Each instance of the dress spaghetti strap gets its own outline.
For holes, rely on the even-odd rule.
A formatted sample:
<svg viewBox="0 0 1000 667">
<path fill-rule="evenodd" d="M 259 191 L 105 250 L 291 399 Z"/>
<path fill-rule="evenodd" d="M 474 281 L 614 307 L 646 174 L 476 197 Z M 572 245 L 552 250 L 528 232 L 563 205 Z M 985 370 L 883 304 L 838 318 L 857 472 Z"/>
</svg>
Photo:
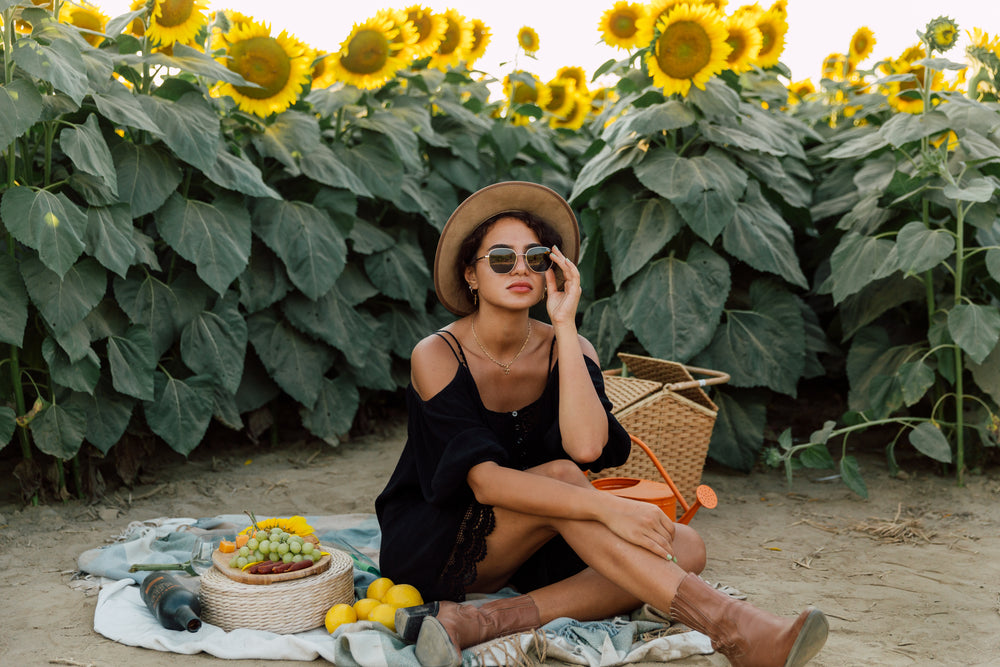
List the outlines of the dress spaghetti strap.
<svg viewBox="0 0 1000 667">
<path fill-rule="evenodd" d="M 469 367 L 462 346 L 452 332 L 444 330 L 434 332 L 434 334 L 442 338 L 449 347 L 460 364 Z M 454 341 L 454 345 L 453 347 L 452 342 L 443 334 L 448 334 Z"/>
<path fill-rule="evenodd" d="M 554 335 L 550 344 L 550 348 L 548 362 L 548 368 L 551 372 L 552 367 L 553 355 L 554 351 L 554 347 L 556 339 Z"/>
</svg>

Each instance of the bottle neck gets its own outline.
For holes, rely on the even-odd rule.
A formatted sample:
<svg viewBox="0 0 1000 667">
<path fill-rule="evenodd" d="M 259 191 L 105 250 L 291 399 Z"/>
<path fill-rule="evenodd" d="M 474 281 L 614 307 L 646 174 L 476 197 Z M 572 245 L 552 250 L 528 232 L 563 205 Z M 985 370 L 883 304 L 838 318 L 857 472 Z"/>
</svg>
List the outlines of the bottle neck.
<svg viewBox="0 0 1000 667">
<path fill-rule="evenodd" d="M 189 632 L 196 632 L 201 628 L 202 622 L 198 615 L 194 612 L 190 606 L 186 605 L 182 605 L 177 608 L 175 615 L 175 620 L 185 629 Z"/>
</svg>

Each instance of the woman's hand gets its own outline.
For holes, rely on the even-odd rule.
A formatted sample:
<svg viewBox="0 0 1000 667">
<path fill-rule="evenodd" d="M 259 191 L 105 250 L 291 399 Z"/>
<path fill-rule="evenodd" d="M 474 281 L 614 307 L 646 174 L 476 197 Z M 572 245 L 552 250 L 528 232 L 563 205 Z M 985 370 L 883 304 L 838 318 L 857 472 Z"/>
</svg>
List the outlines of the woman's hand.
<svg viewBox="0 0 1000 667">
<path fill-rule="evenodd" d="M 601 522 L 622 539 L 645 549 L 667 560 L 674 560 L 673 538 L 675 533 L 674 524 L 660 508 L 650 503 L 618 497 L 601 491 L 605 496 L 605 509 L 601 517 Z"/>
<path fill-rule="evenodd" d="M 554 269 L 549 269 L 545 274 L 547 291 L 546 308 L 551 322 L 557 329 L 560 324 L 571 324 L 575 326 L 575 319 L 579 302 L 582 292 L 579 270 L 557 247 L 553 246 L 550 256 L 556 266 L 560 268 L 564 277 L 563 290 L 558 290 Z"/>
</svg>

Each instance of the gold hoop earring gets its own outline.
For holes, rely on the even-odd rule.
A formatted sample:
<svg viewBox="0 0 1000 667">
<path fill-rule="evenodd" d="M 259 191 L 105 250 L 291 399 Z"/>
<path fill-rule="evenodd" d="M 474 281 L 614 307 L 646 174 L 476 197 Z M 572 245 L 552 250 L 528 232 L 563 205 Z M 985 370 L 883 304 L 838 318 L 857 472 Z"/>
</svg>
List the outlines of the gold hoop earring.
<svg viewBox="0 0 1000 667">
<path fill-rule="evenodd" d="M 468 286 L 470 293 L 472 297 L 473 303 L 474 308 L 478 306 L 478 290 L 473 289 L 470 283 Z"/>
</svg>

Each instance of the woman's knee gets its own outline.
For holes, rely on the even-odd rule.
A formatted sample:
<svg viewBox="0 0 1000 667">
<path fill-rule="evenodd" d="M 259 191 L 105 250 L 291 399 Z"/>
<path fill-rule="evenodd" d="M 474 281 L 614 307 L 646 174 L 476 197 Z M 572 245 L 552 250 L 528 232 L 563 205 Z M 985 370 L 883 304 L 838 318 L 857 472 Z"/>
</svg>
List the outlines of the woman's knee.
<svg viewBox="0 0 1000 667">
<path fill-rule="evenodd" d="M 695 530 L 684 524 L 675 524 L 674 546 L 678 561 L 678 565 L 687 571 L 699 574 L 704 570 L 707 560 L 706 546 L 703 540 Z"/>
<path fill-rule="evenodd" d="M 568 459 L 557 459 L 529 469 L 528 472 L 541 475 L 559 480 L 567 483 L 581 486 L 585 486 L 589 485 L 586 475 L 579 467 L 576 463 Z"/>
</svg>

